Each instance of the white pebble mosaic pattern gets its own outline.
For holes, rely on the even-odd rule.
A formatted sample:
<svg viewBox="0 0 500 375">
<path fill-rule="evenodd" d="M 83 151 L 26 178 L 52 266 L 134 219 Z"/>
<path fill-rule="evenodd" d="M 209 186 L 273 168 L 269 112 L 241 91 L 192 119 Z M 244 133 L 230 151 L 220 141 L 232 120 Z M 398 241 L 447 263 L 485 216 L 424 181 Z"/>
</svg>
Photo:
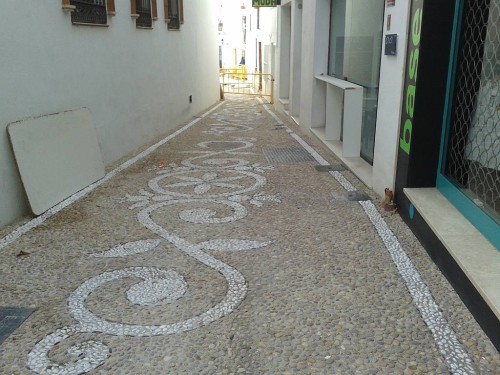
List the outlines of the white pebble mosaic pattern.
<svg viewBox="0 0 500 375">
<path fill-rule="evenodd" d="M 451 373 L 457 375 L 469 375 L 476 374 L 471 359 L 459 341 L 454 332 L 444 317 L 439 307 L 433 298 L 430 291 L 413 264 L 403 249 L 401 245 L 371 201 L 361 201 L 360 204 L 376 229 L 406 285 L 424 321 L 431 331 L 436 344 L 444 358 Z M 330 164 L 317 152 L 301 138 L 290 129 L 285 127 L 288 134 L 310 153 L 321 166 Z M 346 191 L 356 191 L 355 187 L 338 171 L 329 172 Z M 276 120 L 278 124 L 284 126 L 284 124 L 279 118 L 263 104 L 264 109 Z"/>
<path fill-rule="evenodd" d="M 161 242 L 161 240 L 139 240 L 141 241 L 136 241 L 117 246 L 109 250 L 99 253 L 92 254 L 91 257 L 100 258 L 105 258 L 124 257 L 138 254 L 146 252 L 155 249 Z"/>
<path fill-rule="evenodd" d="M 229 141 L 206 141 L 199 144 L 199 148 L 209 150 L 211 145 L 228 146 L 224 151 L 205 151 L 182 162 L 183 166 L 172 165 L 150 181 L 148 185 L 152 192 L 141 189 L 138 196 L 127 195 L 126 200 L 132 203 L 131 209 L 141 208 L 137 215 L 138 222 L 162 239 L 138 240 L 119 245 L 109 250 L 90 255 L 94 259 L 132 256 L 156 249 L 164 239 L 186 254 L 223 275 L 227 284 L 226 296 L 218 303 L 206 311 L 189 319 L 171 324 L 155 325 L 125 324 L 106 320 L 96 315 L 86 307 L 86 299 L 107 283 L 130 278 L 143 280 L 129 287 L 125 295 L 132 305 L 146 308 L 160 306 L 181 298 L 189 288 L 183 276 L 172 270 L 165 270 L 152 267 L 132 267 L 103 273 L 87 280 L 71 294 L 68 300 L 68 309 L 71 315 L 78 323 L 72 327 L 59 329 L 38 342 L 29 354 L 27 365 L 33 372 L 56 374 L 79 374 L 88 372 L 103 364 L 110 355 L 110 350 L 100 342 L 88 341 L 67 351 L 68 356 L 77 356 L 77 361 L 63 365 L 53 363 L 48 357 L 53 347 L 62 341 L 78 333 L 91 333 L 95 332 L 116 336 L 149 337 L 176 334 L 194 329 L 211 323 L 231 313 L 245 298 L 247 291 L 246 280 L 239 271 L 208 254 L 203 250 L 238 251 L 258 249 L 271 245 L 273 241 L 260 241 L 232 239 L 214 239 L 194 244 L 156 223 L 152 217 L 152 213 L 165 207 L 178 204 L 195 206 L 195 208 L 182 210 L 178 215 L 179 219 L 194 224 L 224 224 L 240 220 L 249 214 L 244 202 L 260 207 L 266 202 L 280 203 L 279 197 L 258 192 L 251 196 L 247 194 L 263 187 L 267 181 L 261 174 L 273 168 L 250 163 L 239 156 L 251 154 L 244 150 L 253 147 L 252 140 L 235 137 Z M 218 124 L 211 134 L 218 136 L 222 134 L 249 130 L 251 127 L 241 127 L 226 119 L 224 125 Z M 232 214 L 220 217 L 217 211 L 206 205 L 224 207 Z M 233 120 L 252 119 L 253 113 Z"/>
<path fill-rule="evenodd" d="M 43 340 L 37 344 L 33 350 L 29 353 L 28 360 L 29 366 L 35 373 L 50 374 L 57 374 L 68 375 L 85 373 L 103 364 L 106 359 L 110 356 L 110 349 L 103 343 L 91 340 L 72 347 L 67 350 L 67 355 L 81 358 L 75 363 L 64 366 L 51 362 L 48 358 L 47 354 L 52 348 L 63 340 L 78 332 L 77 328 L 73 327 L 68 327 L 59 329 L 49 335 Z"/>
</svg>

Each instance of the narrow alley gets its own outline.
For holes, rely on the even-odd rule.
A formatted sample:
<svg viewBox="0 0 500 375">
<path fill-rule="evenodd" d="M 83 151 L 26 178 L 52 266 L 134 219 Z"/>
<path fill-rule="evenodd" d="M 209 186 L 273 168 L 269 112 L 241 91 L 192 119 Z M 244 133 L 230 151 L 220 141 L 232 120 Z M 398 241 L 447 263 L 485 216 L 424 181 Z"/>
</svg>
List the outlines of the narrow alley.
<svg viewBox="0 0 500 375">
<path fill-rule="evenodd" d="M 382 201 L 318 144 L 302 134 L 297 126 L 277 116 L 271 107 L 257 99 L 231 96 L 146 150 L 115 165 L 102 180 L 23 226 L 0 228 L 1 305 L 23 308 L 28 317 L 0 346 L 0 374 L 318 374 L 499 374 L 500 356 L 448 282 L 397 214 L 387 213 L 382 206 Z"/>
</svg>

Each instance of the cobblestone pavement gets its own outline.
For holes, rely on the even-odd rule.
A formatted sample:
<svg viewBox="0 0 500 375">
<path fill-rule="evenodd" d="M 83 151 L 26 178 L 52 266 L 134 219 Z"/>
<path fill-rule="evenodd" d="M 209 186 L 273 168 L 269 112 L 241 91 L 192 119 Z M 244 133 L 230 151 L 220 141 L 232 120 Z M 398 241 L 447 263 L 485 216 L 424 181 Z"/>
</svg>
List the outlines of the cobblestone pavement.
<svg viewBox="0 0 500 375">
<path fill-rule="evenodd" d="M 349 172 L 318 172 L 316 165 L 339 164 L 327 151 L 271 111 L 270 107 L 250 98 L 230 98 L 108 174 L 104 180 L 38 218 L 16 228 L 3 228 L 0 241 L 0 306 L 34 308 L 34 312 L 0 347 L 0 370 L 1 374 L 330 374 L 500 374 L 500 356 L 423 249 L 397 215 L 389 215 L 380 209 L 381 201 Z M 348 191 L 365 191 L 374 201 L 349 201 Z"/>
</svg>

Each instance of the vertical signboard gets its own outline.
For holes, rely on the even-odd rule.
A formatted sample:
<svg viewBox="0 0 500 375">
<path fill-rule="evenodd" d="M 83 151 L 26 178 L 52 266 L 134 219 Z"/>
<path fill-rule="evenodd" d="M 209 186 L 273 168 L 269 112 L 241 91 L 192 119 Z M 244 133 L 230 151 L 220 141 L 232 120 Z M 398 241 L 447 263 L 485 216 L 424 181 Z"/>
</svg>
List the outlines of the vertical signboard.
<svg viewBox="0 0 500 375">
<path fill-rule="evenodd" d="M 398 158 L 398 167 L 401 166 L 401 170 L 408 171 L 408 165 L 411 149 L 413 127 L 415 103 L 417 93 L 416 88 L 419 58 L 420 54 L 420 47 L 421 31 L 423 15 L 423 0 L 414 0 L 412 4 L 409 35 L 407 49 L 406 65 L 401 122 Z"/>
<path fill-rule="evenodd" d="M 399 134 L 397 167 L 395 193 L 396 202 L 400 207 L 400 211 L 404 216 L 408 203 L 403 194 L 403 187 L 435 187 L 439 156 L 443 114 L 448 72 L 450 47 L 454 16 L 454 1 L 440 2 L 429 0 L 413 0 L 411 6 L 406 58 L 405 75 L 400 128 Z"/>
</svg>

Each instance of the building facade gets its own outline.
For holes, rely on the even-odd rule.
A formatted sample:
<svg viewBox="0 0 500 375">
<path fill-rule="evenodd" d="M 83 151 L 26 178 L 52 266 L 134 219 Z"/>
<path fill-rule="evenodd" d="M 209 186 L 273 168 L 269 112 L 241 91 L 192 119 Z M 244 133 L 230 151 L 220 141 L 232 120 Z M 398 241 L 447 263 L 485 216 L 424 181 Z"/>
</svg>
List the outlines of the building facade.
<svg viewBox="0 0 500 375">
<path fill-rule="evenodd" d="M 309 131 L 328 147 L 367 185 L 382 196 L 385 188 L 394 186 L 398 143 L 399 111 L 403 79 L 409 11 L 409 2 L 400 0 L 388 8 L 383 0 L 369 3 L 340 0 L 317 0 L 311 1 L 291 0 L 281 2 L 279 21 L 279 37 L 277 57 L 277 76 L 278 108 L 287 112 L 305 131 Z M 384 53 L 383 42 L 388 35 L 394 38 L 396 49 L 390 54 Z"/>
<path fill-rule="evenodd" d="M 235 1 L 231 0 L 219 0 L 219 14 L 218 18 L 219 30 L 219 66 L 227 71 L 234 70 L 247 72 L 247 83 L 258 78 L 257 73 L 263 73 L 264 87 L 269 85 L 270 77 L 275 75 L 275 50 L 277 38 L 277 6 L 270 6 L 254 7 L 252 0 Z M 267 86 L 261 92 L 258 86 L 254 94 L 265 93 L 268 99 L 271 91 Z M 244 82 L 242 82 L 240 91 L 244 92 Z"/>
<path fill-rule="evenodd" d="M 91 111 L 104 163 L 108 166 L 123 157 L 144 147 L 219 100 L 217 41 L 216 4 L 203 0 L 184 1 L 180 0 L 130 0 L 124 1 L 102 0 L 85 1 L 69 0 L 54 0 L 39 2 L 21 0 L 5 2 L 5 15 L 0 34 L 0 79 L 2 83 L 0 94 L 0 227 L 30 212 L 9 141 L 6 128 L 9 123 L 23 119 L 85 107 Z"/>
<path fill-rule="evenodd" d="M 398 211 L 454 286 L 496 346 L 500 347 L 500 228 L 499 223 L 500 117 L 500 0 L 454 0 L 439 2 L 428 0 L 381 0 L 368 2 L 352 0 L 282 0 L 278 16 L 276 107 L 288 115 L 304 130 L 325 144 L 360 179 L 382 197 L 386 187 L 394 191 Z"/>
</svg>

